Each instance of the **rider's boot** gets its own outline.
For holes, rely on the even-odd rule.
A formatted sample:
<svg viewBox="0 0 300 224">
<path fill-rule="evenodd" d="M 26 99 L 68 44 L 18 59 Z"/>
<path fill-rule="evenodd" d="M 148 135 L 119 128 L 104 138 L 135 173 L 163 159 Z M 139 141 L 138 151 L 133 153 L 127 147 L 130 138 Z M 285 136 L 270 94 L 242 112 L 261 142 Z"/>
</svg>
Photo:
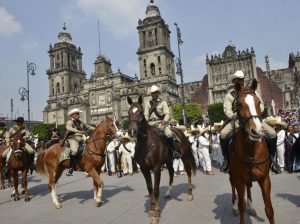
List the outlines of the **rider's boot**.
<svg viewBox="0 0 300 224">
<path fill-rule="evenodd" d="M 221 147 L 224 160 L 223 164 L 221 165 L 220 170 L 222 172 L 226 172 L 224 173 L 228 172 L 229 166 L 229 138 L 225 138 L 225 139 L 220 138 L 220 143 Z"/>
<path fill-rule="evenodd" d="M 269 156 L 271 161 L 271 165 L 270 167 L 273 174 L 277 174 L 281 173 L 279 166 L 277 164 L 276 159 L 277 143 L 277 137 L 273 138 L 266 138 L 267 147 L 269 152 Z"/>
<path fill-rule="evenodd" d="M 174 142 L 173 137 L 169 137 L 168 139 L 167 137 L 167 146 L 171 155 L 172 155 L 174 159 L 180 159 L 182 156 L 180 153 L 175 150 Z"/>
<path fill-rule="evenodd" d="M 76 160 L 77 156 L 70 155 L 70 167 L 66 174 L 68 176 L 73 176 L 73 172 L 76 162 Z"/>
<path fill-rule="evenodd" d="M 29 160 L 30 173 L 32 176 L 34 169 L 35 171 L 34 157 L 36 156 L 33 154 L 28 156 Z"/>
</svg>

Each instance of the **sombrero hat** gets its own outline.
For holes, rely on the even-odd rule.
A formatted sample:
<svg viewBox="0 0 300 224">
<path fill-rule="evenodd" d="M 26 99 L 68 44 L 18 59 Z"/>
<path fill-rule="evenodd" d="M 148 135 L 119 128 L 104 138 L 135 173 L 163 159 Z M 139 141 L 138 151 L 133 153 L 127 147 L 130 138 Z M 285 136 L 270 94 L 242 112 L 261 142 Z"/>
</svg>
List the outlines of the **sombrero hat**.
<svg viewBox="0 0 300 224">
<path fill-rule="evenodd" d="M 187 126 L 177 124 L 175 127 L 175 128 L 180 130 L 184 132 L 187 128 L 185 127 Z"/>
<path fill-rule="evenodd" d="M 221 122 L 214 122 L 213 127 L 216 127 L 221 126 L 225 123 L 224 122 L 222 119 Z"/>
<path fill-rule="evenodd" d="M 269 116 L 268 117 L 264 119 L 264 122 L 272 126 L 274 126 L 278 118 L 277 117 Z"/>
<path fill-rule="evenodd" d="M 77 108 L 73 108 L 73 109 L 69 111 L 67 115 L 70 116 L 71 116 L 76 113 L 80 113 L 84 112 L 82 111 Z"/>
<path fill-rule="evenodd" d="M 232 83 L 232 80 L 236 78 L 240 79 L 244 79 L 244 74 L 242 70 L 240 70 L 236 71 L 233 75 L 232 73 L 229 77 L 229 82 Z"/>
<path fill-rule="evenodd" d="M 201 135 L 206 132 L 209 131 L 209 127 L 205 127 L 204 125 L 201 126 L 199 125 L 197 126 L 199 130 L 199 134 Z"/>
<path fill-rule="evenodd" d="M 196 134 L 199 133 L 199 128 L 195 128 L 192 124 L 191 127 L 189 131 L 187 132 L 191 134 L 194 133 Z"/>
<path fill-rule="evenodd" d="M 284 129 L 287 125 L 287 123 L 283 122 L 285 121 L 282 121 L 281 117 L 277 117 L 277 120 L 275 121 L 275 125 L 279 125 L 283 127 Z"/>
<path fill-rule="evenodd" d="M 130 141 L 133 139 L 129 136 L 128 132 L 126 132 L 125 135 L 122 135 L 122 139 L 128 139 Z"/>
</svg>

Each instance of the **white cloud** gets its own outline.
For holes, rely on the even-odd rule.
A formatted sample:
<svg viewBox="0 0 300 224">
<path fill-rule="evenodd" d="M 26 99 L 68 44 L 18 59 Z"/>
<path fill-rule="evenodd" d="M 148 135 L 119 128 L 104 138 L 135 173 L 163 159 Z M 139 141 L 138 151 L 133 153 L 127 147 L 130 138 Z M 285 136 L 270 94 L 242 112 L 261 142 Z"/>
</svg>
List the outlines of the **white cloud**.
<svg viewBox="0 0 300 224">
<path fill-rule="evenodd" d="M 21 23 L 18 22 L 15 17 L 8 12 L 5 8 L 1 7 L 0 8 L 0 36 L 10 36 L 14 34 L 20 33 L 22 30 L 23 29 Z"/>
<path fill-rule="evenodd" d="M 74 0 L 74 5 L 83 12 L 86 16 L 94 16 L 99 19 L 101 24 L 108 28 L 116 36 L 120 38 L 127 36 L 131 33 L 135 33 L 136 31 L 135 27 L 137 27 L 138 19 L 144 17 L 146 8 L 145 1 L 137 0 L 115 1 L 107 0 Z"/>
<path fill-rule="evenodd" d="M 23 42 L 22 47 L 26 49 L 31 49 L 35 48 L 39 46 L 39 43 L 37 42 L 26 42 L 28 43 L 24 43 Z"/>
</svg>

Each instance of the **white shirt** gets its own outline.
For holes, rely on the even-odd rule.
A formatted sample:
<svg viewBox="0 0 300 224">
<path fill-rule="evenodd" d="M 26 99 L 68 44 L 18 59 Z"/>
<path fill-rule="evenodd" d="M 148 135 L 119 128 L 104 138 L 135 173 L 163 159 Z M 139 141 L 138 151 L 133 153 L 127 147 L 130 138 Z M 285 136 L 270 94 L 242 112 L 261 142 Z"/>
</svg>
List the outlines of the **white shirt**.
<svg viewBox="0 0 300 224">
<path fill-rule="evenodd" d="M 126 147 L 130 152 L 128 152 L 124 147 L 122 143 L 119 148 L 119 153 L 123 153 L 123 155 L 129 155 L 133 157 L 135 152 L 135 143 L 133 142 L 129 142 L 126 144 L 124 143 Z"/>
<path fill-rule="evenodd" d="M 199 148 L 208 148 L 209 147 L 209 143 L 208 139 L 201 135 L 200 134 L 199 141 Z"/>
<path fill-rule="evenodd" d="M 278 146 L 284 143 L 285 137 L 285 132 L 283 129 L 281 130 L 277 133 L 277 146 Z"/>
<path fill-rule="evenodd" d="M 116 147 L 117 147 L 118 142 L 114 140 L 110 142 L 107 146 L 107 152 L 114 152 Z"/>
</svg>

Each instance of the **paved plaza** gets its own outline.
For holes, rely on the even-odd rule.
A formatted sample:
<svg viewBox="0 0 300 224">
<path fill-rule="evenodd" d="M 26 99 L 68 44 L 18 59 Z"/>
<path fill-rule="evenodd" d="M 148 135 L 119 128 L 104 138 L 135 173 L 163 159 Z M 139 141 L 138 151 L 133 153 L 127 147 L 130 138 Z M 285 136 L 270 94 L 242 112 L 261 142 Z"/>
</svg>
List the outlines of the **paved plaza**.
<svg viewBox="0 0 300 224">
<path fill-rule="evenodd" d="M 34 175 L 28 177 L 31 196 L 31 202 L 25 202 L 22 195 L 21 201 L 14 202 L 10 196 L 11 189 L 0 190 L 0 224 L 94 224 L 137 224 L 150 223 L 150 219 L 146 212 L 149 206 L 149 200 L 144 179 L 141 173 L 120 178 L 114 176 L 102 175 L 105 185 L 103 192 L 103 206 L 98 208 L 95 204 L 93 197 L 92 182 L 91 178 L 86 178 L 84 173 L 76 172 L 73 177 L 61 176 L 57 190 L 63 209 L 55 209 L 47 186 L 47 178 Z M 160 199 L 161 207 L 160 223 L 165 224 L 219 224 L 231 224 L 238 223 L 238 218 L 233 216 L 231 208 L 231 194 L 228 175 L 216 171 L 216 176 L 207 176 L 198 171 L 193 180 L 194 187 L 193 191 L 194 201 L 187 201 L 187 178 L 184 174 L 174 178 L 173 198 L 169 200 Z M 300 174 L 292 174 L 284 173 L 280 175 L 272 176 L 272 200 L 275 213 L 275 219 L 277 224 L 300 224 Z M 264 210 L 262 198 L 258 184 L 253 183 L 253 200 L 258 216 L 253 218 L 246 215 L 246 223 L 252 224 L 261 223 L 268 223 Z M 168 178 L 167 171 L 163 171 L 160 191 L 163 196 L 167 189 Z"/>
</svg>

